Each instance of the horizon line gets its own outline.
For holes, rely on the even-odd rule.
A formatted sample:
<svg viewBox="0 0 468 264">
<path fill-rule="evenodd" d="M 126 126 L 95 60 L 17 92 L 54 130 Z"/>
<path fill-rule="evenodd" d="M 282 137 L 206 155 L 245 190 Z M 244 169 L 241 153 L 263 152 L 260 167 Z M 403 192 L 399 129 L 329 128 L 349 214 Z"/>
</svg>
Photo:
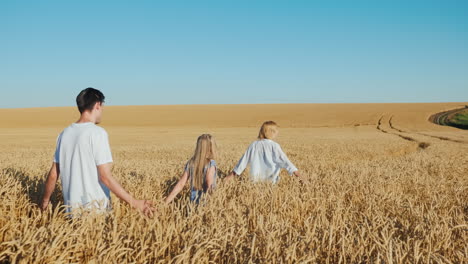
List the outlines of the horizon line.
<svg viewBox="0 0 468 264">
<path fill-rule="evenodd" d="M 325 103 L 321 102 L 309 103 L 256 103 L 240 103 L 210 104 L 146 104 L 136 105 L 114 104 L 105 104 L 106 107 L 130 107 L 135 106 L 139 107 L 156 106 L 213 106 L 228 105 L 232 106 L 237 105 L 299 105 L 314 104 L 318 104 L 322 105 L 327 104 L 335 105 L 340 104 L 443 104 L 447 103 L 462 104 L 467 104 L 468 106 L 468 101 L 443 101 L 439 102 L 335 102 Z M 26 109 L 32 109 L 55 108 L 63 108 L 78 107 L 75 105 L 69 105 L 67 106 L 44 106 L 22 107 L 0 107 L 0 110 L 17 109 L 15 110 Z"/>
</svg>

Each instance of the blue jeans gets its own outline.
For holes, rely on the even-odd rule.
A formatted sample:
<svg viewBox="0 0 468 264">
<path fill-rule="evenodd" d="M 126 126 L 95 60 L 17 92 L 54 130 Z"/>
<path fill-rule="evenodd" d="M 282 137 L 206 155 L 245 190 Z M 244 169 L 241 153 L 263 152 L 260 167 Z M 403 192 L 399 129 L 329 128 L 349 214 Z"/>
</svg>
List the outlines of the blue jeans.
<svg viewBox="0 0 468 264">
<path fill-rule="evenodd" d="M 199 201 L 201 197 L 204 193 L 203 191 L 199 190 L 191 189 L 190 200 L 192 202 L 196 202 L 194 203 L 199 204 Z"/>
</svg>

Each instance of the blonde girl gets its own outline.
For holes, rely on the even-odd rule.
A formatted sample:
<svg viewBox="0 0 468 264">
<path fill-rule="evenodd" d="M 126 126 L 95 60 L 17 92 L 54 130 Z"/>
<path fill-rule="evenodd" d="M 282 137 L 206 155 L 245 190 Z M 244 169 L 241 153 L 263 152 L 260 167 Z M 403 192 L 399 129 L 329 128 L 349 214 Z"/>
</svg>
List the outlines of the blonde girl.
<svg viewBox="0 0 468 264">
<path fill-rule="evenodd" d="M 191 159 L 186 163 L 184 172 L 178 182 L 169 195 L 165 199 L 166 204 L 170 203 L 180 192 L 186 184 L 188 182 L 190 182 L 190 200 L 198 204 L 202 194 L 209 192 L 215 188 L 216 186 L 217 169 L 215 160 L 216 156 L 216 143 L 214 138 L 209 134 L 204 134 L 198 137 L 195 151 Z"/>
<path fill-rule="evenodd" d="M 258 139 L 251 144 L 246 151 L 226 180 L 230 180 L 235 175 L 240 175 L 245 170 L 248 165 L 250 165 L 250 177 L 253 182 L 262 181 L 269 181 L 273 183 L 277 183 L 279 179 L 280 169 L 286 169 L 290 175 L 294 175 L 300 177 L 299 171 L 288 158 L 281 148 L 281 147 L 277 142 L 273 141 L 278 134 L 278 125 L 273 121 L 267 121 L 262 124 L 258 135 Z"/>
</svg>

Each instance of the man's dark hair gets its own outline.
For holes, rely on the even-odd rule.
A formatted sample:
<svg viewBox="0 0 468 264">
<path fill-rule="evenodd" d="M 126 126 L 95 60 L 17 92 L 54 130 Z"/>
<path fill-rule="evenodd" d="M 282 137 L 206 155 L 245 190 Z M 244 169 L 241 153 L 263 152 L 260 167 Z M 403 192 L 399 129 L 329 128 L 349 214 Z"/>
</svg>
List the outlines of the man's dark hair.
<svg viewBox="0 0 468 264">
<path fill-rule="evenodd" d="M 92 110 L 95 104 L 99 102 L 100 103 L 104 103 L 105 98 L 104 94 L 100 91 L 96 89 L 89 87 L 80 92 L 76 99 L 76 103 L 81 114 L 82 113 L 87 110 Z"/>
</svg>

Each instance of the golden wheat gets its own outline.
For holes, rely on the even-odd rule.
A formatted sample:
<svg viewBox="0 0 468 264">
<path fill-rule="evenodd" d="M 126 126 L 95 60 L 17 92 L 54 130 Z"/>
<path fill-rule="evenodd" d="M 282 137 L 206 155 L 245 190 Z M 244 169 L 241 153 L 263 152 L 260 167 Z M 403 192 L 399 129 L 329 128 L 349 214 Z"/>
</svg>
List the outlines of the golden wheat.
<svg viewBox="0 0 468 264">
<path fill-rule="evenodd" d="M 466 263 L 468 259 L 468 164 L 466 156 L 468 149 L 468 136 L 465 131 L 433 125 L 427 122 L 427 117 L 436 111 L 456 108 L 459 104 L 337 105 L 227 106 L 224 110 L 219 106 L 184 106 L 164 107 L 161 123 L 157 123 L 162 108 L 154 107 L 110 107 L 106 109 L 103 126 L 109 132 L 114 159 L 113 173 L 127 190 L 138 197 L 154 200 L 158 209 L 155 219 L 144 218 L 113 196 L 113 212 L 108 215 L 93 215 L 71 220 L 66 219 L 60 209 L 62 198 L 59 184 L 52 198 L 54 206 L 47 212 L 42 212 L 35 206 L 41 197 L 45 177 L 52 160 L 56 136 L 77 114 L 54 109 L 14 110 L 0 110 L 0 148 L 0 262 L 27 263 L 331 263 Z M 220 183 L 216 191 L 203 206 L 196 207 L 189 203 L 187 192 L 183 193 L 168 207 L 159 203 L 176 182 L 194 148 L 196 137 L 207 131 L 217 138 L 221 154 L 217 161 L 221 178 L 230 171 L 257 133 L 257 127 L 263 120 L 277 120 L 281 127 L 278 141 L 289 157 L 308 179 L 310 183 L 303 185 L 283 172 L 279 185 L 253 184 L 243 177 L 227 184 Z M 186 113 L 192 108 L 193 116 L 206 115 L 208 120 L 192 123 Z M 142 118 L 127 113 L 137 113 L 143 108 L 146 113 Z M 42 126 L 39 118 L 50 118 Z M 246 118 L 244 124 L 238 115 Z"/>
</svg>

